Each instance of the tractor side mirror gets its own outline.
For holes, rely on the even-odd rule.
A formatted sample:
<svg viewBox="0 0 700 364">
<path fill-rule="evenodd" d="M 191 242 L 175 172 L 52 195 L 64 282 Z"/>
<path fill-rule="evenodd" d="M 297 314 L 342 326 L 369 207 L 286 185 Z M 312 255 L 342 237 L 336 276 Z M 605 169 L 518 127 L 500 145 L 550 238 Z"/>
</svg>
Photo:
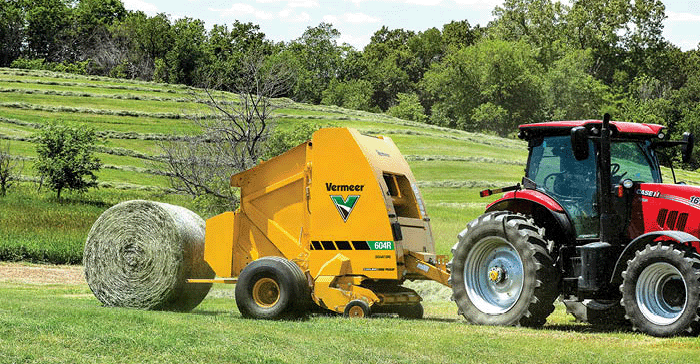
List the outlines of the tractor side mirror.
<svg viewBox="0 0 700 364">
<path fill-rule="evenodd" d="M 571 139 L 572 151 L 575 158 L 579 161 L 586 160 L 589 156 L 589 138 L 587 129 L 583 126 L 579 126 L 571 129 Z"/>
<path fill-rule="evenodd" d="M 681 149 L 682 153 L 682 160 L 684 163 L 688 163 L 692 157 L 692 153 L 694 145 L 694 138 L 692 133 L 686 132 L 685 132 L 682 137 L 684 143 Z"/>
</svg>

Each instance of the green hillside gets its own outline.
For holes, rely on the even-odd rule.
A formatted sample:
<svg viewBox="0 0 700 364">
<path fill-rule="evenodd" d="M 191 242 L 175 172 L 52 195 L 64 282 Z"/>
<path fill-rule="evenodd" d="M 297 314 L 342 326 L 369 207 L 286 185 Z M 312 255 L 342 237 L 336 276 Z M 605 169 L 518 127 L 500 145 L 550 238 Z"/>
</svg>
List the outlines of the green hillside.
<svg viewBox="0 0 700 364">
<path fill-rule="evenodd" d="M 182 205 L 201 213 L 200 208 L 187 197 L 168 194 L 168 179 L 157 173 L 153 161 L 161 152 L 157 141 L 191 131 L 195 128 L 188 118 L 195 114 L 209 112 L 207 107 L 192 101 L 194 95 L 201 91 L 189 87 L 59 73 L 0 68 L 0 147 L 10 146 L 10 153 L 24 159 L 23 175 L 26 181 L 0 201 L 0 260 L 25 260 L 76 263 L 80 261 L 84 239 L 91 225 L 103 210 L 120 201 L 137 198 L 157 200 Z M 466 132 L 397 119 L 385 115 L 339 108 L 295 103 L 288 100 L 275 100 L 281 107 L 275 113 L 278 128 L 291 128 L 300 123 L 309 123 L 317 125 L 353 127 L 364 133 L 391 136 L 411 166 L 423 193 L 432 222 L 438 253 L 448 254 L 457 234 L 466 223 L 480 214 L 491 199 L 479 199 L 478 191 L 487 187 L 512 185 L 521 179 L 527 154 L 525 143 L 519 140 Z M 98 175 L 100 188 L 84 194 L 67 194 L 64 201 L 55 201 L 52 193 L 45 188 L 37 192 L 38 184 L 33 166 L 36 150 L 31 136 L 49 121 L 74 123 L 93 127 L 100 136 L 98 156 L 104 165 Z M 679 174 L 683 180 L 700 181 L 698 174 L 683 171 Z"/>
<path fill-rule="evenodd" d="M 157 140 L 192 131 L 194 127 L 188 116 L 208 111 L 206 106 L 190 101 L 197 90 L 170 85 L 48 72 L 0 68 L 0 138 L 3 146 L 10 142 L 10 153 L 25 158 L 23 174 L 28 181 L 36 177 L 32 165 L 36 147 L 30 137 L 48 121 L 76 123 L 93 127 L 101 137 L 98 156 L 104 165 L 98 176 L 101 188 L 82 195 L 68 193 L 66 202 L 53 201 L 50 191 L 35 192 L 37 184 L 29 182 L 10 192 L 0 208 L 0 225 L 3 260 L 22 259 L 23 252 L 44 249 L 45 260 L 75 262 L 90 226 L 99 214 L 113 204 L 126 199 L 143 198 L 176 203 L 197 210 L 188 197 L 167 194 L 168 178 L 154 173 L 153 159 L 161 153 Z M 290 128 L 299 123 L 352 127 L 364 133 L 391 136 L 411 166 L 422 189 L 433 223 L 438 253 L 447 254 L 457 234 L 466 223 L 481 212 L 488 201 L 478 198 L 478 190 L 486 187 L 512 184 L 521 178 L 526 156 L 525 144 L 519 141 L 431 126 L 366 112 L 276 100 L 285 105 L 275 113 L 278 128 Z M 73 253 L 65 257 L 53 257 L 51 245 L 71 244 Z"/>
</svg>

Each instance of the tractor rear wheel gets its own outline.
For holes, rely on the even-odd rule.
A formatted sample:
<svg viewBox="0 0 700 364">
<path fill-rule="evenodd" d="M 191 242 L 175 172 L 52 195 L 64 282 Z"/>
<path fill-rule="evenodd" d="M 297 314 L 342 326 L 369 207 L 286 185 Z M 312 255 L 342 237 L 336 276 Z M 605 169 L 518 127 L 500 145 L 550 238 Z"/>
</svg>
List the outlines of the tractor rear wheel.
<svg viewBox="0 0 700 364">
<path fill-rule="evenodd" d="M 620 288 L 623 296 L 621 303 L 625 309 L 627 318 L 631 321 L 635 329 L 654 336 L 666 337 L 685 333 L 695 335 L 700 331 L 700 318 L 697 313 L 700 308 L 700 256 L 690 248 L 667 242 L 654 245 L 647 245 L 644 250 L 638 251 L 633 259 L 628 262 L 627 268 L 623 273 L 623 282 Z"/>
<path fill-rule="evenodd" d="M 310 296 L 307 282 L 304 274 L 296 264 L 280 257 L 263 257 L 246 265 L 240 275 L 235 290 L 236 303 L 243 317 L 261 319 L 284 319 L 295 318 L 303 314 L 308 308 L 308 303 Z"/>
<path fill-rule="evenodd" d="M 518 325 L 532 327 L 542 326 L 555 307 L 553 303 L 558 295 L 559 272 L 547 250 L 547 245 L 543 238 L 543 230 L 535 226 L 533 221 L 521 215 L 509 212 L 501 211 L 487 213 L 469 223 L 466 229 L 459 234 L 459 240 L 452 250 L 453 258 L 449 264 L 451 275 L 449 281 L 453 289 L 453 299 L 457 304 L 459 311 L 470 323 L 484 325 Z"/>
</svg>

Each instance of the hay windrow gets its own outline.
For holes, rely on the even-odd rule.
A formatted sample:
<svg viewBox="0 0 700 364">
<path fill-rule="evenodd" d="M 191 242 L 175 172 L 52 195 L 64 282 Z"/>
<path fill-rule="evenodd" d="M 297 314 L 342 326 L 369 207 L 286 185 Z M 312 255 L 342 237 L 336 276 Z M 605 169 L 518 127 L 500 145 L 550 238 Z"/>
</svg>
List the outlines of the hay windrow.
<svg viewBox="0 0 700 364">
<path fill-rule="evenodd" d="M 197 306 L 209 292 L 210 284 L 189 284 L 185 281 L 190 278 L 213 278 L 214 273 L 203 259 L 204 239 L 204 221 L 196 214 L 182 207 L 151 201 L 134 200 L 120 203 L 105 211 L 92 226 L 87 238 L 84 254 L 84 261 L 86 280 L 97 299 L 107 306 L 163 310 L 188 311 Z"/>
</svg>

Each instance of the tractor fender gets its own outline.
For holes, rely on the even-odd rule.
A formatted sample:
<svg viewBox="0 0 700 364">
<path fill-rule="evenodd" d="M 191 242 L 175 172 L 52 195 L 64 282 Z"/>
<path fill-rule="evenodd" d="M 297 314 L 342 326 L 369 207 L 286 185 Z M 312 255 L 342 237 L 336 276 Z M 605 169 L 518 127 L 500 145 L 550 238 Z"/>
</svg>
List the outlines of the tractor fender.
<svg viewBox="0 0 700 364">
<path fill-rule="evenodd" d="M 523 191 L 506 193 L 502 198 L 488 205 L 485 212 L 500 211 L 509 211 L 526 215 L 532 217 L 538 226 L 545 228 L 545 239 L 552 240 L 558 245 L 571 241 L 575 241 L 575 231 L 570 219 L 563 208 L 555 201 L 548 196 L 538 191 L 527 191 Z"/>
<path fill-rule="evenodd" d="M 631 259 L 635 256 L 635 252 L 644 248 L 647 244 L 652 243 L 662 238 L 669 241 L 674 241 L 679 244 L 691 247 L 696 243 L 700 241 L 697 237 L 685 232 L 672 230 L 667 231 L 658 231 L 646 233 L 637 237 L 626 246 L 616 263 L 610 283 L 617 284 L 621 283 L 621 273 L 626 269 L 627 261 Z"/>
</svg>

